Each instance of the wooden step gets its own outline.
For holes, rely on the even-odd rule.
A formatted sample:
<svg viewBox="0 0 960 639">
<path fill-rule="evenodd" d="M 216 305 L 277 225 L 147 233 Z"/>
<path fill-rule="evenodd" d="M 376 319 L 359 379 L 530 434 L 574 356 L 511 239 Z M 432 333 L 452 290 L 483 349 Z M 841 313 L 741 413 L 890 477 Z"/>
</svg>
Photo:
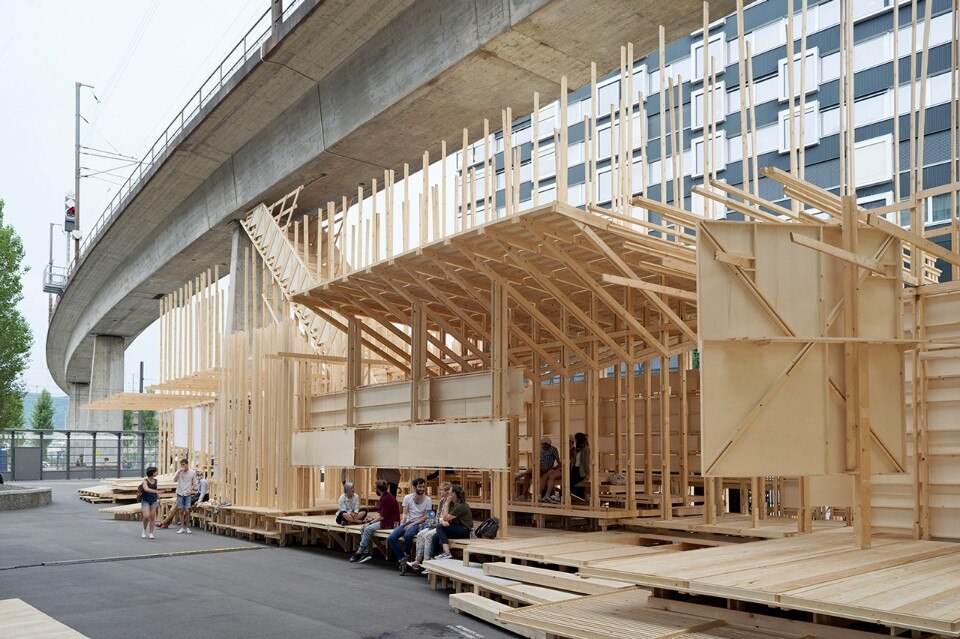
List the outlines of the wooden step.
<svg viewBox="0 0 960 639">
<path fill-rule="evenodd" d="M 466 614 L 521 636 L 531 639 L 546 639 L 546 632 L 513 624 L 499 622 L 499 612 L 513 610 L 510 606 L 496 602 L 474 593 L 459 593 L 450 595 L 449 600 L 451 606 L 456 612 Z"/>
<path fill-rule="evenodd" d="M 585 595 L 602 594 L 630 586 L 624 582 L 592 577 L 581 577 L 575 574 L 505 562 L 493 562 L 484 564 L 483 571 L 485 575 L 493 576 Z"/>
</svg>

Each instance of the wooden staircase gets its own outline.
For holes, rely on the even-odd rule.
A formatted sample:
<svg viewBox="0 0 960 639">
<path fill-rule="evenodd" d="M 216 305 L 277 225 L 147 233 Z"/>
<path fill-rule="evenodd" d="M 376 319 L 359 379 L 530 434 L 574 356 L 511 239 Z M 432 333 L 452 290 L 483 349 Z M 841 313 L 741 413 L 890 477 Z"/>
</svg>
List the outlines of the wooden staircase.
<svg viewBox="0 0 960 639">
<path fill-rule="evenodd" d="M 295 203 L 287 208 L 285 199 L 271 207 L 261 204 L 252 210 L 241 223 L 267 268 L 293 310 L 300 327 L 311 346 L 318 354 L 340 356 L 346 354 L 346 336 L 334 326 L 306 307 L 292 302 L 293 295 L 318 286 L 320 282 L 317 276 L 304 262 L 290 237 L 286 226 L 281 226 L 278 220 L 289 216 Z M 281 208 L 275 217 L 274 208 Z"/>
</svg>

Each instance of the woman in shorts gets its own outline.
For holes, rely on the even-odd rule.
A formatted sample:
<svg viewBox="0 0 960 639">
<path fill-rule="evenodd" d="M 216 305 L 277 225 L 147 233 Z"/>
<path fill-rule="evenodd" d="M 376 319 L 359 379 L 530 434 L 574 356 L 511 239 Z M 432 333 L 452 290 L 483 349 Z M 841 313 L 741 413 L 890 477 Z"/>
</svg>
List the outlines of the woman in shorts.
<svg viewBox="0 0 960 639">
<path fill-rule="evenodd" d="M 156 477 L 158 469 L 152 466 L 146 469 L 146 476 L 143 480 L 141 486 L 141 495 L 142 518 L 143 525 L 142 538 L 147 538 L 149 525 L 149 538 L 154 539 L 154 530 L 158 504 L 159 500 L 158 495 L 158 483 Z"/>
</svg>

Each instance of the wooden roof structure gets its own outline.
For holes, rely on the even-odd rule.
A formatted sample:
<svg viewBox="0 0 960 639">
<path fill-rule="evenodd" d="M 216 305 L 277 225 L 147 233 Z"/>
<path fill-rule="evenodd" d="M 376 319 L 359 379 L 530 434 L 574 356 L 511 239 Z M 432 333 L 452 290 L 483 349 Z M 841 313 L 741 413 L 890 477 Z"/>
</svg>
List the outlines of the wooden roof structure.
<svg viewBox="0 0 960 639">
<path fill-rule="evenodd" d="M 81 407 L 81 410 L 149 410 L 162 411 L 180 408 L 187 408 L 201 405 L 216 401 L 216 397 L 196 394 L 185 394 L 175 395 L 148 393 L 133 393 L 121 392 L 95 401 Z"/>
<path fill-rule="evenodd" d="M 415 304 L 425 305 L 429 330 L 445 332 L 466 347 L 460 352 L 447 352 L 466 371 L 484 363 L 488 356 L 477 343 L 490 343 L 490 299 L 492 283 L 500 284 L 512 302 L 510 364 L 523 366 L 532 374 L 534 354 L 542 361 L 541 376 L 570 375 L 585 369 L 597 370 L 616 361 L 637 362 L 694 348 L 696 344 L 695 293 L 695 252 L 691 246 L 672 237 L 640 233 L 616 219 L 617 214 L 600 209 L 587 211 L 554 201 L 548 205 L 497 219 L 343 276 L 294 296 L 294 301 L 319 312 L 371 318 L 383 324 L 409 324 Z M 585 347 L 592 342 L 600 347 L 592 357 Z M 565 346 L 570 357 L 562 362 L 558 351 Z M 631 352 L 624 349 L 627 337 L 635 339 Z M 642 317 L 656 315 L 656 322 L 643 323 Z"/>
</svg>

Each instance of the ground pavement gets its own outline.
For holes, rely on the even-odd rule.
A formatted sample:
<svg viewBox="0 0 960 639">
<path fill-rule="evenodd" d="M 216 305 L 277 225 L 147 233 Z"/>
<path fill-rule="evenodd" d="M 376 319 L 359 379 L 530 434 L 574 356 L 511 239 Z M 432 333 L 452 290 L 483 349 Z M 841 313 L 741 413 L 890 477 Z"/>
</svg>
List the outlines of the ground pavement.
<svg viewBox="0 0 960 639">
<path fill-rule="evenodd" d="M 361 565 L 348 563 L 346 554 L 310 548 L 277 548 L 194 530 L 193 535 L 175 535 L 175 529 L 157 531 L 155 541 L 140 539 L 141 522 L 114 521 L 111 516 L 97 512 L 98 506 L 79 501 L 76 491 L 91 481 L 29 482 L 53 488 L 54 504 L 36 509 L 0 513 L 0 599 L 19 598 L 92 639 L 192 636 L 208 639 L 282 638 L 457 639 L 503 638 L 514 636 L 472 618 L 455 614 L 448 605 L 446 593 L 431 591 L 424 578 L 413 576 L 399 577 L 394 564 L 375 560 Z"/>
</svg>

